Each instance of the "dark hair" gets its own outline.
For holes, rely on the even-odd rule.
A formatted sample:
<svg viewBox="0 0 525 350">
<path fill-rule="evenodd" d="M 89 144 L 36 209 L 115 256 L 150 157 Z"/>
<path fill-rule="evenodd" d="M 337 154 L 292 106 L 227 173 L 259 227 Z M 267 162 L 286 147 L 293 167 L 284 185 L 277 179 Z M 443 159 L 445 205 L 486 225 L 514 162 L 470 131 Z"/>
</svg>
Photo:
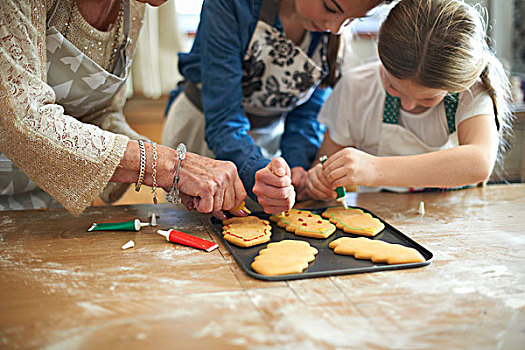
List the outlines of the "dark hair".
<svg viewBox="0 0 525 350">
<path fill-rule="evenodd" d="M 341 61 L 340 57 L 339 52 L 341 45 L 341 35 L 335 35 L 331 33 L 325 33 L 328 37 L 327 46 L 327 58 L 329 71 L 327 76 L 322 80 L 321 85 L 323 87 L 333 87 L 339 79 L 341 75 Z"/>
<path fill-rule="evenodd" d="M 341 75 L 342 55 L 340 55 L 341 43 L 341 35 L 337 35 L 330 33 L 325 33 L 328 37 L 327 50 L 327 58 L 329 70 L 328 74 L 321 83 L 321 87 L 331 87 L 335 86 Z M 378 5 L 382 3 L 390 3 L 395 0 L 385 0 L 381 1 L 378 1 Z"/>
</svg>

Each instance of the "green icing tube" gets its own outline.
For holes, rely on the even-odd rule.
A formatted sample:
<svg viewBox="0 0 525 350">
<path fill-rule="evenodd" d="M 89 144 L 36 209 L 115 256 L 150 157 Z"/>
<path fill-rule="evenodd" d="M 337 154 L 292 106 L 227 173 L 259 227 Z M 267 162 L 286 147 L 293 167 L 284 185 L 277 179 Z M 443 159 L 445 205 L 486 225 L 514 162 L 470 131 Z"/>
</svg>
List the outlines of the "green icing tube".
<svg viewBox="0 0 525 350">
<path fill-rule="evenodd" d="M 343 186 L 338 186 L 340 187 L 337 187 L 336 191 L 337 195 L 337 199 L 344 198 L 346 196 L 346 192 Z"/>
<path fill-rule="evenodd" d="M 348 207 L 345 200 L 346 196 L 346 192 L 344 187 L 342 186 L 340 186 L 336 188 L 337 197 L 336 200 L 340 202 L 341 202 L 345 209 L 348 209 Z M 325 163 L 327 159 L 328 159 L 326 155 L 324 155 L 319 158 L 319 161 L 323 164 Z"/>
<path fill-rule="evenodd" d="M 139 231 L 142 227 L 151 225 L 148 223 L 142 223 L 138 218 L 133 220 L 124 222 L 108 223 L 94 223 L 87 231 Z"/>
</svg>

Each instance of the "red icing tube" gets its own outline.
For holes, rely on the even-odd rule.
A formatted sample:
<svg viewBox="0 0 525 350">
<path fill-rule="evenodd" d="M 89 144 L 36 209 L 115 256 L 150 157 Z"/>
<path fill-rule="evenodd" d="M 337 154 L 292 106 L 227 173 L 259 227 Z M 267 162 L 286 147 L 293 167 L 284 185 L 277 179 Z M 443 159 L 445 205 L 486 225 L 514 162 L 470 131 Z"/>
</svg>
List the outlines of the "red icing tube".
<svg viewBox="0 0 525 350">
<path fill-rule="evenodd" d="M 204 250 L 210 252 L 215 249 L 218 248 L 218 244 L 183 232 L 172 229 L 167 230 L 169 231 L 159 230 L 158 229 L 157 233 L 164 236 L 168 241 Z"/>
</svg>

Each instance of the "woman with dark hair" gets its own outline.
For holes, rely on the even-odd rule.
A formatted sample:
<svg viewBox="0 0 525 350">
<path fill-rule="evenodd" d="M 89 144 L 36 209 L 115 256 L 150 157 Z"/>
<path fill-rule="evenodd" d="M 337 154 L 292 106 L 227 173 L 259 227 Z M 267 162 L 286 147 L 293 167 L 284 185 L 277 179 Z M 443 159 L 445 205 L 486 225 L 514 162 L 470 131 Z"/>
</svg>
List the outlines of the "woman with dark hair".
<svg viewBox="0 0 525 350">
<path fill-rule="evenodd" d="M 307 172 L 321 143 L 325 127 L 317 121 L 317 115 L 338 77 L 339 31 L 353 19 L 365 16 L 368 11 L 384 1 L 375 0 L 206 0 L 202 8 L 201 19 L 191 52 L 179 55 L 179 70 L 186 80 L 184 90 L 171 105 L 163 134 L 163 143 L 172 147 L 182 139 L 193 152 L 235 162 L 247 193 L 259 202 L 267 213 L 278 213 L 291 208 L 296 199 L 305 199 Z"/>
</svg>

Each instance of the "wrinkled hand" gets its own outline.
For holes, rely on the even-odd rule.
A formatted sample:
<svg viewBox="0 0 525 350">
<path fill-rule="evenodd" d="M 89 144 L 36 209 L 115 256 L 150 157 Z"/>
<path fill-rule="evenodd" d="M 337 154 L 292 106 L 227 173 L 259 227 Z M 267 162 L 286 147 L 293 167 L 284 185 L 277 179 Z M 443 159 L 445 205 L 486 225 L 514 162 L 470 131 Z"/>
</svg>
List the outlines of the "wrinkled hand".
<svg viewBox="0 0 525 350">
<path fill-rule="evenodd" d="M 188 209 L 196 208 L 200 212 L 207 213 L 233 209 L 238 207 L 246 196 L 246 192 L 238 175 L 236 167 L 232 162 L 219 161 L 188 152 L 181 164 L 177 188 L 179 189 L 181 199 Z M 153 146 L 147 142 L 145 146 L 146 154 L 146 172 L 143 184 L 151 187 L 155 181 L 157 186 L 169 192 L 173 184 L 178 158 L 176 150 L 163 145 L 157 145 L 157 153 L 156 176 L 154 180 L 153 175 L 152 152 Z M 113 175 L 110 181 L 124 183 L 136 183 L 140 166 L 140 156 L 139 145 L 137 141 L 129 140 L 125 153 Z M 244 213 L 236 213 L 242 215 Z"/>
<path fill-rule="evenodd" d="M 318 200 L 324 200 L 335 199 L 337 195 L 333 188 L 332 184 L 328 180 L 325 176 L 323 172 L 323 167 L 321 163 L 319 163 L 308 171 L 308 179 L 307 177 L 306 187 L 311 197 Z"/>
<path fill-rule="evenodd" d="M 323 164 L 323 174 L 331 185 L 332 190 L 340 186 L 350 187 L 354 185 L 373 186 L 379 173 L 377 169 L 377 157 L 351 147 L 346 147 L 333 155 Z"/>
<path fill-rule="evenodd" d="M 196 210 L 203 213 L 218 212 L 222 210 L 231 210 L 239 206 L 246 196 L 246 192 L 238 175 L 236 166 L 232 162 L 216 160 L 188 152 L 182 163 L 179 175 L 178 189 L 181 193 L 181 199 L 188 209 L 196 208 Z"/>
<path fill-rule="evenodd" d="M 307 189 L 306 185 L 308 177 L 308 172 L 302 167 L 298 167 L 291 168 L 291 176 L 292 184 L 296 193 L 296 200 L 301 201 L 309 198 L 310 196 Z"/>
<path fill-rule="evenodd" d="M 281 156 L 273 159 L 266 167 L 256 172 L 255 177 L 255 184 L 253 188 L 253 192 L 257 197 L 259 204 L 263 207 L 265 212 L 271 214 L 278 214 L 284 211 L 291 209 L 295 203 L 295 191 L 292 184 L 291 171 L 287 163 Z"/>
</svg>

